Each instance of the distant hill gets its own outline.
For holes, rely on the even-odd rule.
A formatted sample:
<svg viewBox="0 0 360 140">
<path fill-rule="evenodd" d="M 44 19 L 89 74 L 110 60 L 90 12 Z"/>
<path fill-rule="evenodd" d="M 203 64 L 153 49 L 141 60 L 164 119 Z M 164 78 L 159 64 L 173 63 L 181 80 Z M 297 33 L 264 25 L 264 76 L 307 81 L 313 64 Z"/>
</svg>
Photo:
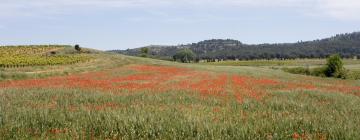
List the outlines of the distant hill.
<svg viewBox="0 0 360 140">
<path fill-rule="evenodd" d="M 237 40 L 227 39 L 217 39 L 207 40 L 196 43 L 182 45 L 170 46 L 166 46 L 156 45 L 146 46 L 149 50 L 150 57 L 162 59 L 172 59 L 172 56 L 179 50 L 186 48 L 188 48 L 195 52 L 198 58 L 210 60 L 219 59 L 239 59 L 243 60 L 260 59 L 283 59 L 306 58 L 324 58 L 329 55 L 337 53 L 346 58 L 351 58 L 355 56 L 360 57 L 360 32 L 352 32 L 354 33 L 339 34 L 332 37 L 318 40 L 308 41 L 301 41 L 294 43 L 261 44 L 253 45 L 245 44 Z M 126 55 L 139 56 L 141 52 L 139 47 L 134 49 L 120 50 L 112 50 L 111 52 L 121 53 Z"/>
</svg>

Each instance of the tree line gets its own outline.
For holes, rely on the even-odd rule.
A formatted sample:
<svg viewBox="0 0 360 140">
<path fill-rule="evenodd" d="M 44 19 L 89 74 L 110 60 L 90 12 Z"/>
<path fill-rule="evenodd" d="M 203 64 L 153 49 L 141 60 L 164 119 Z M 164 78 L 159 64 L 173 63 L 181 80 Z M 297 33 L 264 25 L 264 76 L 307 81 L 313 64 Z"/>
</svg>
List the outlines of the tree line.
<svg viewBox="0 0 360 140">
<path fill-rule="evenodd" d="M 339 54 L 343 58 L 347 58 L 360 57 L 360 32 L 353 32 L 355 33 L 339 34 L 329 38 L 321 39 L 310 41 L 299 41 L 295 43 L 258 44 L 254 45 L 245 44 L 239 41 L 230 39 L 217 39 L 207 40 L 196 43 L 172 46 L 154 46 L 142 47 L 148 49 L 148 57 L 171 60 L 178 59 L 178 54 L 185 50 L 189 51 L 190 49 L 194 54 L 193 61 L 199 60 L 210 61 L 233 60 L 243 60 L 266 59 L 285 59 L 308 58 L 326 58 L 332 54 Z M 135 49 L 119 50 L 113 50 L 113 52 L 129 55 L 138 56 L 143 54 L 140 47 Z"/>
</svg>

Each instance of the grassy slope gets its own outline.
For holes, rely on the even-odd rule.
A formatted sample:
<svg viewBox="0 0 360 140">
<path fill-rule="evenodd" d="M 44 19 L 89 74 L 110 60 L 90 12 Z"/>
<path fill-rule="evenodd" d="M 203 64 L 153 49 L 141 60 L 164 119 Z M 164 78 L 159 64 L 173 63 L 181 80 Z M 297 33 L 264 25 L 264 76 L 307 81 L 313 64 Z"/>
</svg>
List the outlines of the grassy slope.
<svg viewBox="0 0 360 140">
<path fill-rule="evenodd" d="M 0 68 L 0 81 L 5 80 L 14 80 L 34 78 L 42 78 L 51 76 L 62 75 L 66 75 L 91 71 L 96 71 L 117 67 L 132 63 L 134 63 L 132 59 L 122 57 L 105 53 L 100 53 L 98 54 L 87 54 L 90 56 L 94 58 L 90 62 L 80 63 L 69 65 L 42 66 L 29 67 L 11 68 Z"/>
<path fill-rule="evenodd" d="M 326 64 L 326 59 L 298 59 L 296 60 L 261 60 L 241 61 L 229 61 L 213 62 L 207 63 L 205 62 L 200 64 L 208 65 L 223 66 L 249 66 L 268 67 L 306 67 L 304 66 L 316 67 L 321 66 Z M 360 60 L 346 59 L 344 59 L 345 68 L 346 67 L 350 69 L 359 69 L 360 61 Z"/>
<path fill-rule="evenodd" d="M 234 98 L 225 99 L 214 96 L 202 96 L 194 92 L 174 90 L 154 93 L 150 91 L 118 92 L 80 89 L 53 89 L 49 88 L 29 89 L 8 88 L 0 90 L 0 139 L 28 139 L 65 138 L 69 139 L 98 138 L 102 139 L 109 138 L 136 139 L 140 138 L 151 139 L 182 139 L 186 138 L 211 139 L 287 139 L 295 137 L 300 137 L 312 139 L 360 139 L 360 97 L 350 94 L 342 94 L 334 92 L 298 90 L 284 91 L 277 91 L 270 89 L 266 98 L 260 101 L 250 98 L 245 99 L 243 103 L 238 103 Z M 58 74 L 62 74 L 66 71 L 72 73 L 109 69 L 129 64 L 167 65 L 181 67 L 221 74 L 222 73 L 244 75 L 259 77 L 277 78 L 283 81 L 297 81 L 306 79 L 315 83 L 327 83 L 331 84 L 343 82 L 349 85 L 360 85 L 358 81 L 316 78 L 310 78 L 306 76 L 288 74 L 279 70 L 273 70 L 264 68 L 225 66 L 213 66 L 190 64 L 182 64 L 149 59 L 120 56 L 106 55 L 100 54 L 96 61 L 86 64 L 80 64 L 68 66 L 59 66 L 51 67 L 52 70 L 61 70 Z M 48 68 L 39 68 L 28 70 L 19 70 L 20 72 L 41 71 Z M 119 75 L 127 73 L 119 71 Z M 30 77 L 36 77 L 36 73 Z M 226 94 L 234 94 L 230 92 Z"/>
<path fill-rule="evenodd" d="M 241 61 L 223 61 L 219 62 L 201 63 L 202 65 L 221 66 L 249 66 L 254 67 L 269 68 L 273 69 L 290 68 L 300 67 L 307 68 L 307 67 L 311 68 L 315 68 L 323 66 L 326 64 L 326 59 L 298 59 L 296 60 L 261 60 Z M 360 60 L 349 59 L 345 59 L 343 60 L 344 64 L 344 67 L 349 71 L 348 75 L 349 79 L 359 79 L 360 75 Z"/>
</svg>

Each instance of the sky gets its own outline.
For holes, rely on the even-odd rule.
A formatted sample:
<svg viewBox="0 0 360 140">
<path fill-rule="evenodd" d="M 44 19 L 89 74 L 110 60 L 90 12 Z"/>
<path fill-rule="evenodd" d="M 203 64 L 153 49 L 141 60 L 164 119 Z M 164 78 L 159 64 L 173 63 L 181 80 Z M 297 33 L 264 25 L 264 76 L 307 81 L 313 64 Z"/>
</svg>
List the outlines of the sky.
<svg viewBox="0 0 360 140">
<path fill-rule="evenodd" d="M 208 39 L 235 39 L 247 44 L 296 42 L 302 40 L 311 40 L 329 37 L 341 33 L 348 33 L 360 30 L 360 0 L 354 0 L 0 0 L 0 45 L 48 44 L 66 44 L 70 45 L 79 44 L 83 47 L 93 48 L 101 50 L 109 50 L 135 48 L 150 45 L 172 45 L 193 43 Z"/>
</svg>

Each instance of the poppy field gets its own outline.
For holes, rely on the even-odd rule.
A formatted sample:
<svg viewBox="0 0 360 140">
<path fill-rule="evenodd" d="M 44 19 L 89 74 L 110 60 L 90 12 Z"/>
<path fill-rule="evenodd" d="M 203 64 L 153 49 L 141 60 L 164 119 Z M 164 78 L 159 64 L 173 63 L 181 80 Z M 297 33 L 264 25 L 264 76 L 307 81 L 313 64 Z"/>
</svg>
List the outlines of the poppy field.
<svg viewBox="0 0 360 140">
<path fill-rule="evenodd" d="M 274 79 L 261 77 L 254 77 L 242 75 L 210 72 L 210 71 L 192 70 L 188 68 L 180 68 L 172 66 L 133 65 L 123 67 L 97 72 L 91 72 L 83 74 L 77 74 L 66 76 L 53 77 L 42 79 L 34 79 L 13 81 L 0 83 L 0 87 L 5 88 L 68 88 L 91 89 L 96 89 L 105 91 L 120 92 L 129 92 L 142 91 L 161 92 L 178 90 L 198 93 L 203 96 L 215 96 L 232 98 L 230 97 L 233 96 L 241 103 L 244 98 L 250 98 L 260 100 L 270 91 L 285 91 L 304 90 L 309 91 L 334 92 L 344 94 L 350 94 L 360 96 L 360 86 L 353 86 L 341 81 L 334 83 L 325 83 L 311 82 L 315 79 L 305 79 L 295 82 L 285 82 L 280 79 Z"/>
<path fill-rule="evenodd" d="M 239 67 L 220 67 L 177 64 L 169 64 L 168 62 L 144 63 L 151 60 L 143 60 L 135 58 L 142 63 L 137 63 L 94 71 L 67 75 L 4 81 L 0 81 L 0 137 L 7 139 L 165 139 L 352 139 L 360 138 L 360 86 L 359 81 L 331 79 L 287 74 L 277 70 Z M 260 71 L 267 71 L 262 74 L 256 74 Z"/>
</svg>

